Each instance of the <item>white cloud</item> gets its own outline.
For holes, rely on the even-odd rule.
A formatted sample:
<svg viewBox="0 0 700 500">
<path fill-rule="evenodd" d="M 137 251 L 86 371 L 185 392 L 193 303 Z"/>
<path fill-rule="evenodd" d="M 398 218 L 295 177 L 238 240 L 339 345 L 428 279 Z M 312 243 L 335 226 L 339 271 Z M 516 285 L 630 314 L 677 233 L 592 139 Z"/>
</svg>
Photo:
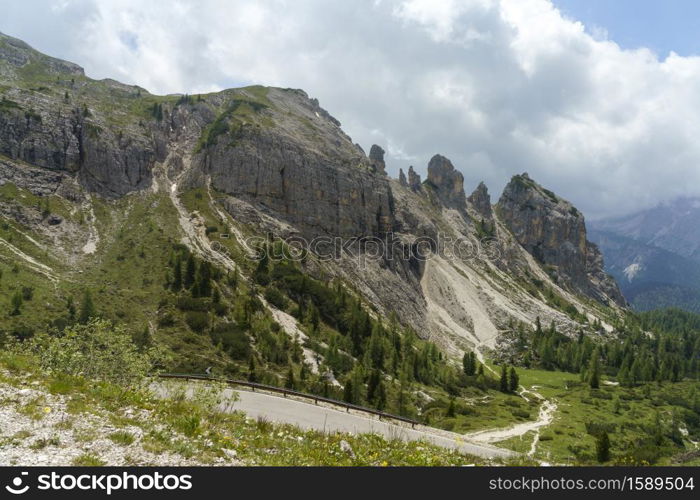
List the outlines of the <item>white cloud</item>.
<svg viewBox="0 0 700 500">
<path fill-rule="evenodd" d="M 593 215 L 618 214 L 681 195 L 700 195 L 700 58 L 671 55 L 661 61 L 649 49 L 623 50 L 599 27 L 588 27 L 562 16 L 548 0 L 410 0 L 406 1 L 244 0 L 165 1 L 117 0 L 45 0 L 35 3 L 0 1 L 4 16 L 0 30 L 27 40 L 42 51 L 78 62 L 94 77 L 112 77 L 143 86 L 154 92 L 205 92 L 229 86 L 256 83 L 303 88 L 343 122 L 345 130 L 367 150 L 373 141 L 388 149 L 390 172 L 412 163 L 422 172 L 433 153 L 444 153 L 464 172 L 468 190 L 484 179 L 496 195 L 511 174 L 524 171 Z"/>
</svg>

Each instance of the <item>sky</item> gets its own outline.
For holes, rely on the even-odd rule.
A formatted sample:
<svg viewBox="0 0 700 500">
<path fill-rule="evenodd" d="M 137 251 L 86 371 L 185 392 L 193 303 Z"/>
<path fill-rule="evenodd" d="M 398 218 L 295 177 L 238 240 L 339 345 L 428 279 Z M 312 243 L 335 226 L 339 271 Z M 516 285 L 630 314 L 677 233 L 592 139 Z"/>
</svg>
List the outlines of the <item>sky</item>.
<svg viewBox="0 0 700 500">
<path fill-rule="evenodd" d="M 467 194 L 483 179 L 496 200 L 511 175 L 523 172 L 578 206 L 590 218 L 622 215 L 678 197 L 700 195 L 700 3 L 693 1 L 613 0 L 295 0 L 38 0 L 28 1 L 0 0 L 0 31 L 22 39 L 44 53 L 79 63 L 92 78 L 110 78 L 139 85 L 155 93 L 199 93 L 255 83 L 304 89 L 343 124 L 344 130 L 366 150 L 375 142 L 387 151 L 388 172 L 393 175 L 413 164 L 422 175 L 432 154 L 444 154 L 464 175 Z"/>
</svg>

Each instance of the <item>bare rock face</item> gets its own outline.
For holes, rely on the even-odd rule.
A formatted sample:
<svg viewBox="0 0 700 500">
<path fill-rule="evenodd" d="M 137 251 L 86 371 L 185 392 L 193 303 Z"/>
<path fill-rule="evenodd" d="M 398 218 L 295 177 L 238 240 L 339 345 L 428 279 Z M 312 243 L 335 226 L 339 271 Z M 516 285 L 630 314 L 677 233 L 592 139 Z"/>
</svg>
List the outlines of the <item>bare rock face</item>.
<svg viewBox="0 0 700 500">
<path fill-rule="evenodd" d="M 151 165 L 155 158 L 155 148 L 147 138 L 116 131 L 88 118 L 86 111 L 76 108 L 63 115 L 33 108 L 29 103 L 18 103 L 0 110 L 0 153 L 14 160 L 19 160 L 51 170 L 77 174 L 89 190 L 110 197 L 120 196 L 132 191 L 148 187 L 151 181 L 150 174 Z"/>
<path fill-rule="evenodd" d="M 404 187 L 408 187 L 408 184 L 406 176 L 402 168 L 400 168 L 399 175 L 399 181 L 400 185 Z"/>
<path fill-rule="evenodd" d="M 435 189 L 438 196 L 443 203 L 447 206 L 455 208 L 464 208 L 466 199 L 463 187 L 464 179 L 462 173 L 456 170 L 450 160 L 441 155 L 437 154 L 431 158 L 428 167 L 428 180 Z"/>
<path fill-rule="evenodd" d="M 374 172 L 386 175 L 385 167 L 386 167 L 384 158 L 385 152 L 381 147 L 375 144 L 370 148 L 369 159 L 372 166 Z"/>
<path fill-rule="evenodd" d="M 86 79 L 80 66 L 41 54 L 22 41 L 0 34 L 0 81 L 11 82 L 12 91 L 4 93 L 0 102 L 0 155 L 38 167 L 75 176 L 91 191 L 109 197 L 116 197 L 150 186 L 152 165 L 156 157 L 156 132 L 107 120 L 103 114 L 90 106 L 99 103 L 100 107 L 118 108 L 115 102 L 99 97 L 103 91 L 113 95 L 127 96 L 133 87 L 108 81 L 96 82 Z M 36 86 L 40 91 L 31 90 Z"/>
<path fill-rule="evenodd" d="M 377 146 L 372 148 L 369 160 L 330 119 L 322 117 L 314 137 L 309 139 L 299 132 L 305 130 L 298 117 L 315 116 L 317 104 L 303 94 L 272 88 L 268 94 L 271 105 L 265 109 L 263 119 L 275 122 L 275 127 L 255 126 L 242 126 L 229 131 L 214 144 L 202 150 L 194 161 L 195 167 L 210 176 L 212 187 L 227 194 L 246 200 L 297 227 L 308 236 L 329 235 L 345 237 L 358 237 L 384 234 L 392 230 L 394 223 L 393 197 L 388 178 L 374 171 L 380 165 L 383 170 L 383 150 Z M 277 109 L 291 109 L 294 113 L 278 112 Z"/>
<path fill-rule="evenodd" d="M 419 191 L 422 185 L 420 175 L 416 174 L 412 166 L 410 166 L 408 173 L 408 186 L 414 191 Z"/>
<path fill-rule="evenodd" d="M 623 306 L 625 302 L 614 280 L 603 272 L 602 257 L 597 247 L 586 240 L 585 218 L 573 205 L 538 185 L 526 173 L 514 176 L 505 189 L 497 205 L 498 215 L 514 235 L 516 239 L 533 257 L 547 268 L 554 279 L 574 291 L 588 296 L 605 303 L 610 300 Z"/>
<path fill-rule="evenodd" d="M 493 215 L 490 196 L 487 187 L 482 181 L 468 198 L 469 202 L 478 214 L 479 213 L 484 219 L 491 219 Z"/>
</svg>

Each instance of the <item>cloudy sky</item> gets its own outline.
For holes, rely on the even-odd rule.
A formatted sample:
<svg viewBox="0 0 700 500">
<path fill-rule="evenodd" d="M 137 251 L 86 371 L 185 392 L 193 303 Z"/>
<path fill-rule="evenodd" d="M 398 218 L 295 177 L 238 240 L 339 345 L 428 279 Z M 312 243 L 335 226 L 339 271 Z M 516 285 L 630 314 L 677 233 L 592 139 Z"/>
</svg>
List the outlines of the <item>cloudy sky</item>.
<svg viewBox="0 0 700 500">
<path fill-rule="evenodd" d="M 254 83 L 304 89 L 342 122 L 345 130 L 366 149 L 374 142 L 386 148 L 391 174 L 412 163 L 421 173 L 433 153 L 444 153 L 464 173 L 467 192 L 484 179 L 496 198 L 509 176 L 523 171 L 576 204 L 590 217 L 622 214 L 683 195 L 700 195 L 700 61 L 699 8 L 694 1 L 610 0 L 239 0 L 40 0 L 30 1 L 0 0 L 0 31 L 23 39 L 39 50 L 83 65 L 89 76 L 138 84 L 156 93 L 197 93 Z"/>
</svg>

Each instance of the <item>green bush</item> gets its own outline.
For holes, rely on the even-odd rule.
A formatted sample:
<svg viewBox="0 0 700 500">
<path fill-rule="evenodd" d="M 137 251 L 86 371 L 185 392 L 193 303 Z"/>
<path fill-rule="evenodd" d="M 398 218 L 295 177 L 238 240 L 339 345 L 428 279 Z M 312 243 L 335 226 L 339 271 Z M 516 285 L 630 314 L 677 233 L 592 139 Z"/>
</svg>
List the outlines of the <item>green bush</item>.
<svg viewBox="0 0 700 500">
<path fill-rule="evenodd" d="M 251 352 L 250 341 L 244 330 L 239 327 L 236 323 L 223 323 L 212 329 L 210 336 L 214 344 L 220 344 L 223 350 L 227 352 L 233 359 L 240 360 L 245 360 L 249 358 Z"/>
<path fill-rule="evenodd" d="M 187 324 L 193 331 L 198 332 L 203 332 L 209 325 L 209 317 L 206 312 L 196 311 L 187 311 L 185 315 L 185 320 Z"/>
<path fill-rule="evenodd" d="M 94 319 L 85 324 L 79 324 L 67 328 L 61 333 L 39 333 L 30 340 L 18 345 L 16 349 L 34 354 L 38 358 L 40 367 L 47 372 L 78 376 L 90 379 L 108 381 L 124 386 L 140 385 L 144 380 L 163 360 L 163 354 L 158 348 L 139 350 L 132 340 L 131 333 L 120 326 L 113 325 L 110 321 L 102 319 Z"/>
<path fill-rule="evenodd" d="M 269 286 L 264 292 L 264 296 L 267 301 L 276 307 L 280 309 L 284 309 L 287 304 L 287 300 L 284 296 L 279 290 L 279 289 L 273 286 Z"/>
</svg>

